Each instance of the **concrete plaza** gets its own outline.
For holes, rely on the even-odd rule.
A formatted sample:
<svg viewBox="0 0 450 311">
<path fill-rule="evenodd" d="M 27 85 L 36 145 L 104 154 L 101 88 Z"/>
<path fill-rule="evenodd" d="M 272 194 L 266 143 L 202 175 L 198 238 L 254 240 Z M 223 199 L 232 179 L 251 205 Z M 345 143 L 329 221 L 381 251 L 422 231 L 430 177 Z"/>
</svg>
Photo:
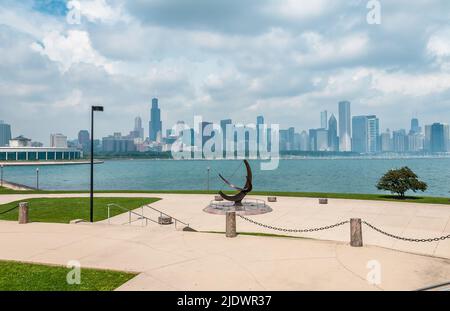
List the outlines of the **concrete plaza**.
<svg viewBox="0 0 450 311">
<path fill-rule="evenodd" d="M 320 232 L 298 235 L 312 239 L 296 239 L 241 235 L 233 239 L 227 239 L 223 234 L 184 232 L 171 226 L 159 226 L 154 223 L 142 228 L 140 220 L 125 226 L 129 215 L 118 215 L 111 220 L 112 224 L 103 223 L 70 225 L 35 223 L 21 226 L 14 222 L 0 222 L 0 259 L 66 265 L 69 260 L 78 260 L 85 267 L 133 271 L 140 273 L 136 278 L 123 285 L 119 290 L 412 290 L 450 280 L 450 240 L 427 243 L 415 243 L 394 240 L 363 226 L 364 248 L 353 248 L 349 246 L 349 225 Z M 328 225 L 355 217 L 359 217 L 391 233 L 407 237 L 428 238 L 450 234 L 450 206 L 393 202 L 342 200 L 331 199 L 328 205 L 319 205 L 317 199 L 279 197 L 277 203 L 271 203 L 272 213 L 250 217 L 260 222 L 274 226 L 293 228 L 307 228 Z M 224 231 L 225 216 L 205 214 L 202 210 L 212 198 L 208 195 L 144 194 L 100 194 L 105 197 L 158 197 L 163 199 L 151 205 L 186 222 L 199 231 Z M 55 195 L 0 195 L 0 204 L 35 197 L 79 197 L 85 194 Z M 238 232 L 252 232 L 277 233 L 254 225 L 238 218 Z M 374 261 L 380 264 L 381 284 L 370 284 L 366 279 Z M 146 209 L 145 215 L 154 219 L 159 215 Z"/>
</svg>

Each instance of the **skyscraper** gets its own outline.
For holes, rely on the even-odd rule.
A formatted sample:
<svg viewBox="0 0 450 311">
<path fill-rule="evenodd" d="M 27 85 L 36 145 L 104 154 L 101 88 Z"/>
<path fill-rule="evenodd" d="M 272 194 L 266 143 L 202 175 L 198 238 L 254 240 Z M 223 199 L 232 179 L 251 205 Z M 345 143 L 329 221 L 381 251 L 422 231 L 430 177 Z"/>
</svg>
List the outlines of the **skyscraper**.
<svg viewBox="0 0 450 311">
<path fill-rule="evenodd" d="M 337 121 L 334 115 L 335 114 L 332 114 L 328 122 L 328 143 L 329 151 L 339 151 L 339 141 L 337 129 Z"/>
<path fill-rule="evenodd" d="M 379 136 L 380 132 L 379 127 L 379 119 L 374 115 L 370 115 L 372 116 L 367 116 L 368 122 L 368 153 L 374 153 L 378 152 L 380 148 L 379 145 Z"/>
<path fill-rule="evenodd" d="M 339 104 L 339 137 L 340 141 L 339 146 L 339 150 L 343 152 L 347 152 L 351 151 L 351 146 L 352 142 L 351 137 L 351 105 L 349 101 L 340 101 Z"/>
<path fill-rule="evenodd" d="M 368 116 L 356 116 L 352 118 L 352 130 L 353 134 L 352 141 L 352 151 L 360 153 L 375 153 L 379 150 L 378 146 L 379 138 L 379 119 L 373 115 Z"/>
<path fill-rule="evenodd" d="M 327 110 L 321 112 L 321 128 L 326 129 L 328 129 L 328 115 Z"/>
<path fill-rule="evenodd" d="M 392 137 L 391 133 L 389 129 L 387 129 L 386 132 L 382 133 L 381 136 L 380 141 L 381 139 L 381 151 L 384 152 L 391 152 L 393 148 L 392 145 Z"/>
<path fill-rule="evenodd" d="M 153 98 L 149 125 L 149 137 L 150 141 L 157 141 L 159 137 L 161 139 L 162 129 L 161 112 L 158 106 L 158 100 L 157 98 Z"/>
<path fill-rule="evenodd" d="M 82 150 L 86 152 L 89 151 L 90 141 L 90 136 L 89 131 L 85 130 L 80 130 L 78 134 L 78 141 L 79 145 L 81 145 Z"/>
<path fill-rule="evenodd" d="M 411 126 L 410 133 L 415 134 L 417 134 L 421 132 L 421 129 L 419 124 L 419 120 L 417 118 L 413 118 L 411 121 Z"/>
<path fill-rule="evenodd" d="M 308 134 L 306 131 L 302 131 L 302 133 L 300 135 L 300 143 L 299 150 L 302 151 L 309 151 L 310 149 L 309 135 Z"/>
<path fill-rule="evenodd" d="M 8 146 L 11 139 L 11 126 L 8 124 L 7 124 L 0 120 L 0 147 Z"/>
<path fill-rule="evenodd" d="M 352 151 L 359 153 L 368 153 L 368 120 L 366 116 L 356 116 L 352 118 Z"/>
<path fill-rule="evenodd" d="M 135 118 L 135 121 L 134 132 L 138 133 L 138 138 L 144 139 L 144 128 L 142 126 L 142 120 L 139 116 Z"/>
<path fill-rule="evenodd" d="M 309 133 L 310 145 L 310 150 L 313 151 L 327 151 L 329 150 L 328 141 L 328 132 L 326 129 L 320 128 L 318 129 L 310 129 Z"/>
<path fill-rule="evenodd" d="M 431 152 L 437 153 L 438 152 L 447 152 L 448 150 L 449 130 L 449 126 L 445 124 L 438 123 L 434 123 L 431 127 L 431 143 L 430 141 Z"/>
<path fill-rule="evenodd" d="M 393 132 L 393 147 L 394 151 L 398 153 L 402 153 L 406 151 L 406 147 L 407 137 L 406 132 L 403 128 L 402 130 L 394 131 Z"/>
</svg>

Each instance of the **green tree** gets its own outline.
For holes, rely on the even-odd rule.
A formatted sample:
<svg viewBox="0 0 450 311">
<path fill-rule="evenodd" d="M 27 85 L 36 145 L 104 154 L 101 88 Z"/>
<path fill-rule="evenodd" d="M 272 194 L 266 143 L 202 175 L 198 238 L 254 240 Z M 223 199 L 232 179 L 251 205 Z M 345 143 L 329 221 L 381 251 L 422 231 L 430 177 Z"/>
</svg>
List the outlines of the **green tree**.
<svg viewBox="0 0 450 311">
<path fill-rule="evenodd" d="M 404 167 L 402 168 L 389 170 L 379 181 L 377 185 L 378 190 L 382 190 L 389 191 L 392 193 L 398 194 L 403 200 L 405 197 L 405 193 L 410 190 L 414 192 L 421 191 L 423 192 L 427 190 L 428 186 L 426 183 L 419 180 L 417 175 L 408 167 Z"/>
</svg>

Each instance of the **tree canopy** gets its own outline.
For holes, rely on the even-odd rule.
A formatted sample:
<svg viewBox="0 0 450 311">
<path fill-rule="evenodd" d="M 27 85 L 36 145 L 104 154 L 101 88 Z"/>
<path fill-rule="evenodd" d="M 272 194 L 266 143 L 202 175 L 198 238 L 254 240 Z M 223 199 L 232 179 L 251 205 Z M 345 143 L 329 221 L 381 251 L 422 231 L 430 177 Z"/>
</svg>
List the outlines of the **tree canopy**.
<svg viewBox="0 0 450 311">
<path fill-rule="evenodd" d="M 391 191 L 389 192 L 397 194 L 402 198 L 404 198 L 407 191 L 414 191 L 412 192 L 422 191 L 423 192 L 427 190 L 428 186 L 425 182 L 419 180 L 418 176 L 408 167 L 402 167 L 404 168 L 390 170 L 382 176 L 377 185 L 377 188 L 380 190 Z"/>
</svg>

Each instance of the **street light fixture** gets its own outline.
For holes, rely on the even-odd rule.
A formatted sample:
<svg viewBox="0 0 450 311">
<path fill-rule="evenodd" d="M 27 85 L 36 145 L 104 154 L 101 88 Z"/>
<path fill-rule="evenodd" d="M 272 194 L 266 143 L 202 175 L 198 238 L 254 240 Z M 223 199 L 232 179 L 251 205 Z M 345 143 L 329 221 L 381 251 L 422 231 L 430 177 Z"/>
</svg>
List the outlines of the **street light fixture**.
<svg viewBox="0 0 450 311">
<path fill-rule="evenodd" d="M 210 169 L 211 169 L 208 165 L 207 170 L 207 191 L 211 190 L 210 189 Z"/>
<path fill-rule="evenodd" d="M 39 168 L 36 168 L 36 189 L 39 190 Z"/>
<path fill-rule="evenodd" d="M 94 215 L 93 217 L 94 211 L 94 112 L 96 111 L 101 112 L 105 111 L 103 106 L 92 106 L 91 113 L 91 144 L 90 165 L 90 222 L 92 223 L 94 220 Z"/>
</svg>

